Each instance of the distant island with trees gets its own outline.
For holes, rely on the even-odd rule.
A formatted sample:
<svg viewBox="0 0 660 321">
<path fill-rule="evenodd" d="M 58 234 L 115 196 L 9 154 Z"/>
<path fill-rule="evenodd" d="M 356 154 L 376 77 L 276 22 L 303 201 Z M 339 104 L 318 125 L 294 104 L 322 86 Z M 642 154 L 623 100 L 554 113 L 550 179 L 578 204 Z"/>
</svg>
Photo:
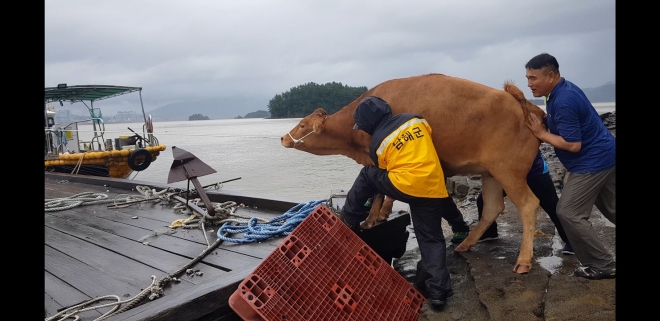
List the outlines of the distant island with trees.
<svg viewBox="0 0 660 321">
<path fill-rule="evenodd" d="M 233 119 L 253 118 L 269 118 L 271 115 L 271 113 L 267 111 L 263 110 L 257 110 L 259 111 L 248 113 L 243 117 L 239 115 Z"/>
<path fill-rule="evenodd" d="M 187 118 L 191 121 L 196 120 L 209 120 L 209 117 L 201 114 L 194 114 L 190 116 Z"/>
<path fill-rule="evenodd" d="M 293 118 L 304 117 L 320 107 L 324 108 L 328 114 L 333 114 L 356 99 L 368 90 L 367 86 L 353 87 L 336 82 L 327 83 L 322 85 L 311 82 L 290 89 L 289 91 L 277 95 L 269 101 L 268 108 L 271 114 L 271 118 Z"/>
</svg>

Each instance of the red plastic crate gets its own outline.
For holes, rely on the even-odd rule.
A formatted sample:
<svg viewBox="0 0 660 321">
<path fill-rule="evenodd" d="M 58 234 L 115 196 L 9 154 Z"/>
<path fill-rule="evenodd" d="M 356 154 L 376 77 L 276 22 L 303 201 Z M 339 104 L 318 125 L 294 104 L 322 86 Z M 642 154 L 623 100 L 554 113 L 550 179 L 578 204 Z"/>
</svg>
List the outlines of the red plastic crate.
<svg viewBox="0 0 660 321">
<path fill-rule="evenodd" d="M 252 321 L 339 320 L 418 320 L 420 311 L 425 300 L 424 296 L 412 286 L 396 271 L 354 233 L 326 206 L 320 205 L 310 213 L 250 275 L 242 281 L 229 300 L 230 307 L 243 319 Z"/>
</svg>

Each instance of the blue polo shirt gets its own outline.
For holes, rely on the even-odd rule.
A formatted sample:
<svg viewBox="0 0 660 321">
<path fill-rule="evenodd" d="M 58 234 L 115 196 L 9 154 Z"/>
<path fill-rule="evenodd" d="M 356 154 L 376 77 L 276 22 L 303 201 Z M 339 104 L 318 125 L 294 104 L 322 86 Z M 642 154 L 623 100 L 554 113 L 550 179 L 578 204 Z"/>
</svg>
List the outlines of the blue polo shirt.
<svg viewBox="0 0 660 321">
<path fill-rule="evenodd" d="M 596 173 L 613 167 L 616 163 L 616 143 L 615 138 L 607 129 L 593 106 L 580 88 L 562 77 L 561 81 L 554 87 L 547 99 L 546 106 L 548 130 L 553 134 L 560 135 L 566 142 L 581 142 L 581 150 L 576 153 L 556 148 L 555 153 L 568 172 L 579 173 Z"/>
</svg>

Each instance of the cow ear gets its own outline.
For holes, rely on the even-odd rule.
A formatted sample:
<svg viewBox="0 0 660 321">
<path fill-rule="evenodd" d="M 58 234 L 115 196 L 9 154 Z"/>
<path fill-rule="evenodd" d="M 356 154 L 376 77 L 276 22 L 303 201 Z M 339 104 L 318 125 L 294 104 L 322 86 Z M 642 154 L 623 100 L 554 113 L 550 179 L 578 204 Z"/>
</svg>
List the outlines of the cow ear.
<svg viewBox="0 0 660 321">
<path fill-rule="evenodd" d="M 324 118 L 316 119 L 313 122 L 313 130 L 315 134 L 320 134 L 324 129 L 324 124 L 325 116 Z"/>
<path fill-rule="evenodd" d="M 314 114 L 321 116 L 326 116 L 327 114 L 327 112 L 322 108 L 317 108 L 314 112 Z"/>
</svg>

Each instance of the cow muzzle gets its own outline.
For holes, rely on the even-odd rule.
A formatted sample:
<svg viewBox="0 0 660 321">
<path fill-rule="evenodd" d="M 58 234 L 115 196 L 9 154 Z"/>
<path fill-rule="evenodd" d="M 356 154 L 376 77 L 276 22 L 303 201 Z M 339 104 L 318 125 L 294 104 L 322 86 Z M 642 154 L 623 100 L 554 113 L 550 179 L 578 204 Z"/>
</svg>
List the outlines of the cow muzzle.
<svg viewBox="0 0 660 321">
<path fill-rule="evenodd" d="M 315 132 L 314 131 L 310 131 L 310 132 L 299 139 L 295 139 L 290 133 L 287 133 L 293 142 L 294 143 L 293 147 L 295 148 L 295 146 L 299 143 L 303 144 L 304 143 L 303 139 Z"/>
</svg>

